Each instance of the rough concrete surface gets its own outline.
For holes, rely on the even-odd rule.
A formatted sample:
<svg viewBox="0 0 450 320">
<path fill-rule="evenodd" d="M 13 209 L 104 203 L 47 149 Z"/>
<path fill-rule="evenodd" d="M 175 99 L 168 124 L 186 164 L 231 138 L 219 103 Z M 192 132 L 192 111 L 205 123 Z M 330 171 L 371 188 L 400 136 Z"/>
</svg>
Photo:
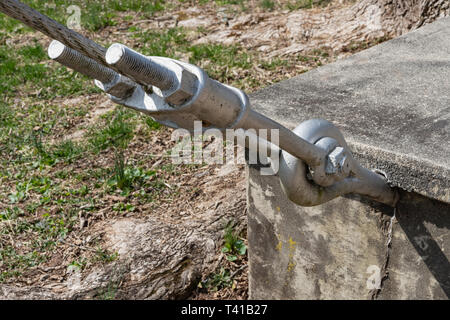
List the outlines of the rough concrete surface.
<svg viewBox="0 0 450 320">
<path fill-rule="evenodd" d="M 450 176 L 450 145 L 449 141 L 450 121 L 450 18 L 442 18 L 433 23 L 400 37 L 369 49 L 344 60 L 318 68 L 309 72 L 259 91 L 251 96 L 252 106 L 257 110 L 291 128 L 308 119 L 321 118 L 331 121 L 341 129 L 358 159 L 372 168 L 376 168 L 386 171 L 392 185 L 446 202 L 450 202 L 449 180 Z"/>
<path fill-rule="evenodd" d="M 301 207 L 290 202 L 282 190 L 277 176 L 261 176 L 257 167 L 249 166 L 248 176 L 249 298 L 257 299 L 448 299 L 450 295 L 450 269 L 449 258 L 450 236 L 448 232 L 450 226 L 449 205 L 406 191 L 396 210 L 354 195 L 350 197 L 340 197 L 325 204 L 313 207 Z"/>
<path fill-rule="evenodd" d="M 296 205 L 289 201 L 282 190 L 278 176 L 261 176 L 258 166 L 249 166 L 248 173 L 249 298 L 254 299 L 448 299 L 450 295 L 450 235 L 448 231 L 450 227 L 450 142 L 450 18 L 443 18 L 418 30 L 355 55 L 259 91 L 251 96 L 252 105 L 257 110 L 291 128 L 308 119 L 322 118 L 333 122 L 342 130 L 355 156 L 366 167 L 384 171 L 392 185 L 399 187 L 400 200 L 395 209 L 368 200 L 357 195 L 340 197 L 322 205 L 307 208 Z"/>
</svg>

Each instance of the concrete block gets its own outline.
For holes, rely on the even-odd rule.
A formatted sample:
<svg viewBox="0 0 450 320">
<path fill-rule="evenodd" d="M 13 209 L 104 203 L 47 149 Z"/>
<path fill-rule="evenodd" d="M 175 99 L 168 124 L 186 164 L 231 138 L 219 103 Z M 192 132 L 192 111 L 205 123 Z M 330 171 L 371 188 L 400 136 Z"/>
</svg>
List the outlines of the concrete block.
<svg viewBox="0 0 450 320">
<path fill-rule="evenodd" d="M 401 201 L 396 209 L 367 200 L 357 195 L 341 197 L 322 205 L 313 207 L 301 207 L 289 201 L 282 190 L 277 176 L 261 176 L 257 167 L 251 165 L 248 169 L 248 231 L 250 272 L 249 277 L 249 295 L 252 299 L 447 299 L 450 294 L 450 253 L 448 249 L 450 245 L 450 205 L 412 193 L 403 192 Z"/>
<path fill-rule="evenodd" d="M 319 118 L 331 121 L 342 130 L 356 158 L 368 168 L 381 170 L 386 173 L 390 183 L 400 191 L 400 201 L 396 208 L 387 207 L 356 195 L 344 196 L 317 207 L 301 207 L 290 202 L 282 191 L 278 176 L 261 176 L 257 165 L 250 165 L 247 170 L 248 182 L 249 293 L 251 299 L 448 299 L 450 295 L 450 159 L 450 18 L 443 18 L 418 30 L 345 59 L 261 90 L 250 96 L 253 108 L 291 128 L 308 119 Z"/>
</svg>

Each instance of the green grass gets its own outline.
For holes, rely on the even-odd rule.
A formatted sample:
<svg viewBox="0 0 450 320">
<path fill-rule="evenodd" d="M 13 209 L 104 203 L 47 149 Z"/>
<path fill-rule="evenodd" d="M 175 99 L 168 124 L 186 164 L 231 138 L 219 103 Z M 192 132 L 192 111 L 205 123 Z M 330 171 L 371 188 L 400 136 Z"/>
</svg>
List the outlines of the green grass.
<svg viewBox="0 0 450 320">
<path fill-rule="evenodd" d="M 217 4 L 222 5 L 240 5 L 247 1 L 245 0 L 214 0 Z"/>
<path fill-rule="evenodd" d="M 252 61 L 253 57 L 243 49 L 233 45 L 228 46 L 221 44 L 201 44 L 190 47 L 188 50 L 192 53 L 189 62 L 191 63 L 203 66 L 211 77 L 222 82 L 229 83 L 231 75 L 230 74 L 228 68 L 248 69 L 252 67 Z"/>
<path fill-rule="evenodd" d="M 261 0 L 260 4 L 263 9 L 270 11 L 274 10 L 276 5 L 274 1 L 270 0 Z"/>
<path fill-rule="evenodd" d="M 291 1 L 287 4 L 287 8 L 291 10 L 306 9 L 310 9 L 314 7 L 322 7 L 327 5 L 332 1 L 330 0 L 293 0 L 295 1 Z"/>
<path fill-rule="evenodd" d="M 99 130 L 95 127 L 91 128 L 89 141 L 92 146 L 94 151 L 97 153 L 108 148 L 113 147 L 124 149 L 133 137 L 135 124 L 130 119 L 136 116 L 134 112 L 120 108 L 116 108 L 113 112 L 103 116 L 103 120 L 106 125 Z"/>
<path fill-rule="evenodd" d="M 269 60 L 263 61 L 261 63 L 261 68 L 265 69 L 263 70 L 268 70 L 272 71 L 275 70 L 280 67 L 289 65 L 289 62 L 286 60 L 278 58 L 274 58 Z"/>
<path fill-rule="evenodd" d="M 91 189 L 90 184 L 99 178 L 92 174 L 88 174 L 78 187 L 73 173 L 63 169 L 69 164 L 98 151 L 97 147 L 104 150 L 105 146 L 100 144 L 92 145 L 62 139 L 50 144 L 49 138 L 66 127 L 68 120 L 86 113 L 85 106 L 67 109 L 50 103 L 44 104 L 13 104 L 9 98 L 4 98 L 0 103 L 0 147 L 3 156 L 0 160 L 0 190 L 3 203 L 0 207 L 0 237 L 12 238 L 23 244 L 19 249 L 16 245 L 5 244 L 0 247 L 0 282 L 8 281 L 25 273 L 30 268 L 45 262 L 57 244 L 64 240 L 78 222 L 78 207 L 84 206 L 86 211 L 96 207 L 95 200 L 86 197 Z M 119 108 L 101 118 L 105 125 L 92 130 L 94 139 L 103 140 L 107 146 L 114 148 L 124 147 L 132 137 L 135 124 L 139 119 L 134 112 Z M 131 187 L 137 189 L 142 187 L 141 183 L 147 176 L 141 172 L 131 171 L 131 167 L 124 172 L 126 177 L 131 176 Z M 24 59 L 29 59 L 26 55 L 34 55 L 33 51 L 39 53 L 35 46 L 23 48 Z M 97 262 L 108 263 L 114 255 L 106 256 L 101 254 Z M 100 183 L 99 187 L 106 191 L 110 188 L 104 183 Z M 51 170 L 59 164 L 64 165 L 61 170 Z M 32 101 L 39 98 L 31 96 L 24 98 Z M 105 176 L 106 169 L 100 177 L 106 181 Z"/>
<path fill-rule="evenodd" d="M 162 32 L 146 31 L 136 31 L 135 36 L 139 42 L 145 44 L 139 50 L 145 55 L 166 56 L 177 59 L 183 56 L 189 56 L 189 62 L 200 66 L 214 79 L 240 87 L 242 85 L 240 79 L 233 80 L 229 71 L 231 69 L 248 70 L 252 68 L 255 61 L 258 61 L 258 57 L 237 45 L 209 44 L 204 44 L 192 45 L 188 38 L 185 30 L 179 27 L 175 27 Z"/>
<path fill-rule="evenodd" d="M 10 246 L 0 249 L 0 261 L 2 262 L 3 268 L 8 271 L 0 271 L 0 283 L 10 278 L 20 276 L 24 270 L 31 267 L 36 266 L 45 261 L 45 257 L 38 252 L 34 251 L 25 254 L 21 254 L 11 247 Z"/>
<path fill-rule="evenodd" d="M 53 146 L 52 154 L 55 158 L 60 159 L 68 163 L 72 163 L 82 152 L 83 151 L 82 147 L 75 143 L 71 140 L 63 140 Z"/>
<path fill-rule="evenodd" d="M 29 268 L 39 265 L 47 260 L 47 251 L 53 249 L 58 242 L 64 239 L 72 227 L 75 221 L 74 219 L 70 219 L 70 215 L 62 213 L 52 217 L 49 213 L 43 215 L 42 219 L 31 221 L 24 219 L 22 214 L 14 218 L 9 228 L 0 227 L 0 236 L 7 236 L 16 237 L 19 235 L 25 235 L 29 234 L 31 240 L 24 249 L 20 251 L 10 245 L 0 247 L 0 283 L 11 277 L 19 276 Z"/>
<path fill-rule="evenodd" d="M 32 96 L 37 96 L 42 99 L 51 99 L 57 97 L 71 96 L 83 93 L 90 93 L 100 91 L 91 84 L 86 84 L 92 81 L 80 74 L 73 72 L 62 66 L 56 63 L 48 63 L 47 53 L 38 42 L 32 44 L 23 46 L 18 49 L 9 45 L 0 46 L 0 87 L 0 94 L 9 97 L 13 97 L 19 95 Z"/>
<path fill-rule="evenodd" d="M 231 78 L 229 69 L 232 68 L 247 70 L 252 68 L 254 61 L 258 61 L 257 57 L 237 45 L 209 44 L 204 44 L 192 45 L 187 36 L 186 31 L 180 27 L 176 27 L 157 32 L 153 31 L 141 31 L 134 29 L 137 32 L 133 35 L 144 45 L 138 50 L 145 55 L 165 56 L 177 59 L 185 55 L 189 55 L 189 62 L 200 66 L 205 69 L 209 76 L 219 81 L 230 83 Z M 231 83 L 235 85 L 239 85 L 238 81 Z"/>
<path fill-rule="evenodd" d="M 12 208 L 7 208 L 3 211 L 0 212 L 0 221 L 5 220 L 14 220 L 23 216 L 24 214 L 23 210 L 19 209 L 21 208 L 14 207 Z"/>
<path fill-rule="evenodd" d="M 151 131 L 156 130 L 160 130 L 162 127 L 162 125 L 154 120 L 150 117 L 146 116 L 144 119 L 144 121 L 147 126 Z"/>
<path fill-rule="evenodd" d="M 135 32 L 133 36 L 143 45 L 139 50 L 140 53 L 147 55 L 160 56 L 164 56 L 172 58 L 179 58 L 179 54 L 186 51 L 186 48 L 190 45 L 183 28 L 175 27 L 164 30 L 152 31 L 154 30 L 141 31 L 135 28 Z"/>
<path fill-rule="evenodd" d="M 13 111 L 11 106 L 1 101 L 0 102 L 0 127 L 3 128 L 10 128 L 14 127 L 17 123 L 16 119 L 14 115 L 14 111 Z"/>
</svg>

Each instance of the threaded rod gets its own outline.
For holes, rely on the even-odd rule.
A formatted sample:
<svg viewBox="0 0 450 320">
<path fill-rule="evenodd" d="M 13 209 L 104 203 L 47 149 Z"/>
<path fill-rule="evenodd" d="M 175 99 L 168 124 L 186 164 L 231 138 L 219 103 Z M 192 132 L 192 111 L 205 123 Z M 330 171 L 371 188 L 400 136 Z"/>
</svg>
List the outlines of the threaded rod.
<svg viewBox="0 0 450 320">
<path fill-rule="evenodd" d="M 178 83 L 178 81 L 174 72 L 144 56 L 129 48 L 121 44 L 116 43 L 110 46 L 107 51 L 105 57 L 107 63 L 112 66 L 120 72 L 148 85 L 153 85 L 163 90 L 168 90 L 175 87 Z"/>
<path fill-rule="evenodd" d="M 50 58 L 74 70 L 94 79 L 96 79 L 104 83 L 108 83 L 114 80 L 118 75 L 115 71 L 102 65 L 78 52 L 66 46 L 62 43 L 57 40 L 53 40 L 50 44 L 48 48 L 48 54 Z"/>
</svg>

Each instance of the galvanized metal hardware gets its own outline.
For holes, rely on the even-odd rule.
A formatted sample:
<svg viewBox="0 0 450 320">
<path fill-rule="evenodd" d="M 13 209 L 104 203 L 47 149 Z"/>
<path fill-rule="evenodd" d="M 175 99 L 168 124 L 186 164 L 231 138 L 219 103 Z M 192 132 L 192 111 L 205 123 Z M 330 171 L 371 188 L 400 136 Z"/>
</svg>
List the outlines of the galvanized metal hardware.
<svg viewBox="0 0 450 320">
<path fill-rule="evenodd" d="M 211 79 L 202 69 L 184 62 L 162 57 L 146 57 L 120 44 L 113 44 L 106 52 L 106 61 L 114 65 L 116 69 L 146 85 L 133 84 L 131 94 L 120 96 L 114 95 L 111 90 L 106 91 L 113 101 L 149 115 L 161 123 L 174 128 L 182 128 L 193 130 L 194 121 L 203 121 L 207 126 L 222 129 L 232 128 L 255 129 L 279 129 L 279 146 L 282 150 L 279 174 L 282 186 L 290 200 L 300 205 L 311 206 L 320 204 L 342 195 L 354 192 L 363 194 L 383 203 L 394 205 L 396 201 L 396 193 L 387 185 L 385 180 L 381 175 L 363 168 L 358 163 L 352 156 L 343 136 L 337 128 L 326 120 L 310 120 L 303 123 L 293 131 L 251 109 L 248 98 L 244 92 Z M 106 75 L 96 77 L 100 79 L 114 71 L 97 64 L 95 71 Z M 96 84 L 101 88 L 109 87 L 97 79 Z M 67 60 L 59 59 L 64 65 L 72 66 Z M 77 70 L 87 75 L 86 70 Z M 269 147 L 261 142 L 260 146 Z M 155 85 L 162 85 L 163 89 Z M 148 86 L 153 88 L 147 91 Z"/>
<path fill-rule="evenodd" d="M 279 133 L 279 147 L 282 151 L 279 172 L 281 183 L 290 200 L 305 207 L 321 204 L 346 193 L 357 193 L 365 195 L 383 203 L 394 206 L 397 200 L 397 193 L 387 185 L 385 178 L 378 174 L 362 167 L 353 157 L 340 131 L 330 122 L 317 119 L 306 121 L 292 131 L 278 123 L 251 109 L 248 97 L 243 91 L 210 79 L 204 71 L 196 66 L 184 62 L 162 57 L 147 57 L 121 44 L 114 44 L 107 50 L 90 40 L 63 26 L 15 0 L 0 1 L 0 11 L 18 19 L 30 26 L 60 41 L 51 43 L 49 50 L 50 57 L 69 67 L 95 79 L 96 85 L 106 92 L 113 101 L 151 116 L 161 123 L 170 127 L 192 129 L 195 120 L 202 121 L 206 127 L 212 127 L 224 130 L 228 128 L 257 129 L 277 129 Z M 266 142 L 259 145 L 265 148 L 272 149 Z"/>
<path fill-rule="evenodd" d="M 291 201 L 303 206 L 312 206 L 327 202 L 337 197 L 350 193 L 356 193 L 365 195 L 377 201 L 394 206 L 398 200 L 398 194 L 387 183 L 385 177 L 376 172 L 363 168 L 353 156 L 341 132 L 329 121 L 318 119 L 313 119 L 304 122 L 293 130 L 299 136 L 324 150 L 327 155 L 325 161 L 318 165 L 310 165 L 285 151 L 282 151 L 279 172 L 279 176 L 283 189 Z"/>
<path fill-rule="evenodd" d="M 243 115 L 248 105 L 248 100 L 245 94 L 239 90 L 222 84 L 209 78 L 202 69 L 190 64 L 163 57 L 146 57 L 120 44 L 114 44 L 106 51 L 106 61 L 114 65 L 117 69 L 153 88 L 151 91 L 137 90 L 131 97 L 124 99 L 115 99 L 118 97 L 112 97 L 116 102 L 153 116 L 165 124 L 177 128 L 186 128 L 192 131 L 195 120 L 203 121 L 207 128 L 211 123 L 214 127 L 223 128 L 233 128 L 239 117 Z M 162 75 L 167 75 L 169 79 L 162 80 Z M 163 88 L 156 86 L 160 84 Z"/>
<path fill-rule="evenodd" d="M 131 49 L 121 44 L 113 44 L 106 53 L 105 59 L 108 64 L 117 68 L 121 73 L 129 75 L 145 84 L 152 85 L 155 90 L 160 90 L 165 101 L 170 104 L 176 105 L 180 105 L 192 97 L 196 90 L 196 76 L 176 63 L 172 63 L 171 67 L 167 68 L 164 64 L 160 64 L 156 61 L 146 57 Z M 166 61 L 166 65 L 172 62 Z"/>
<path fill-rule="evenodd" d="M 66 46 L 57 40 L 53 40 L 48 47 L 48 54 L 50 58 L 72 69 L 96 80 L 95 82 L 97 86 L 105 92 L 110 94 L 116 97 L 125 98 L 131 95 L 137 86 L 133 81 L 109 68 L 102 65 L 92 59 L 85 56 L 77 51 Z"/>
<path fill-rule="evenodd" d="M 117 68 L 145 83 L 152 84 L 161 82 L 156 78 L 145 78 L 154 74 L 167 74 L 172 76 L 169 86 L 172 94 L 182 93 L 187 99 L 174 103 L 170 101 L 164 91 L 155 86 L 152 94 L 135 91 L 135 95 L 127 99 L 113 99 L 117 102 L 148 114 L 172 126 L 192 129 L 193 120 L 200 120 L 220 129 L 232 128 L 255 129 L 279 129 L 279 147 L 283 150 L 282 154 L 279 174 L 281 182 L 286 193 L 293 202 L 305 206 L 318 205 L 343 194 L 355 192 L 366 195 L 378 201 L 393 205 L 396 201 L 396 194 L 387 184 L 381 175 L 361 167 L 353 157 L 340 131 L 330 122 L 323 120 L 308 120 L 292 131 L 251 109 L 246 94 L 240 90 L 222 84 L 209 78 L 203 70 L 190 64 L 166 58 L 143 56 L 122 45 L 114 44 L 106 51 L 106 61 L 116 64 L 116 61 L 129 61 L 133 68 L 126 64 L 116 65 Z M 193 91 L 184 90 L 183 86 L 187 87 Z M 174 73 L 182 77 L 172 77 Z M 183 79 L 183 74 L 191 75 Z M 185 69 L 184 73 L 179 71 L 180 68 Z M 184 86 L 178 83 L 185 81 Z"/>
</svg>

